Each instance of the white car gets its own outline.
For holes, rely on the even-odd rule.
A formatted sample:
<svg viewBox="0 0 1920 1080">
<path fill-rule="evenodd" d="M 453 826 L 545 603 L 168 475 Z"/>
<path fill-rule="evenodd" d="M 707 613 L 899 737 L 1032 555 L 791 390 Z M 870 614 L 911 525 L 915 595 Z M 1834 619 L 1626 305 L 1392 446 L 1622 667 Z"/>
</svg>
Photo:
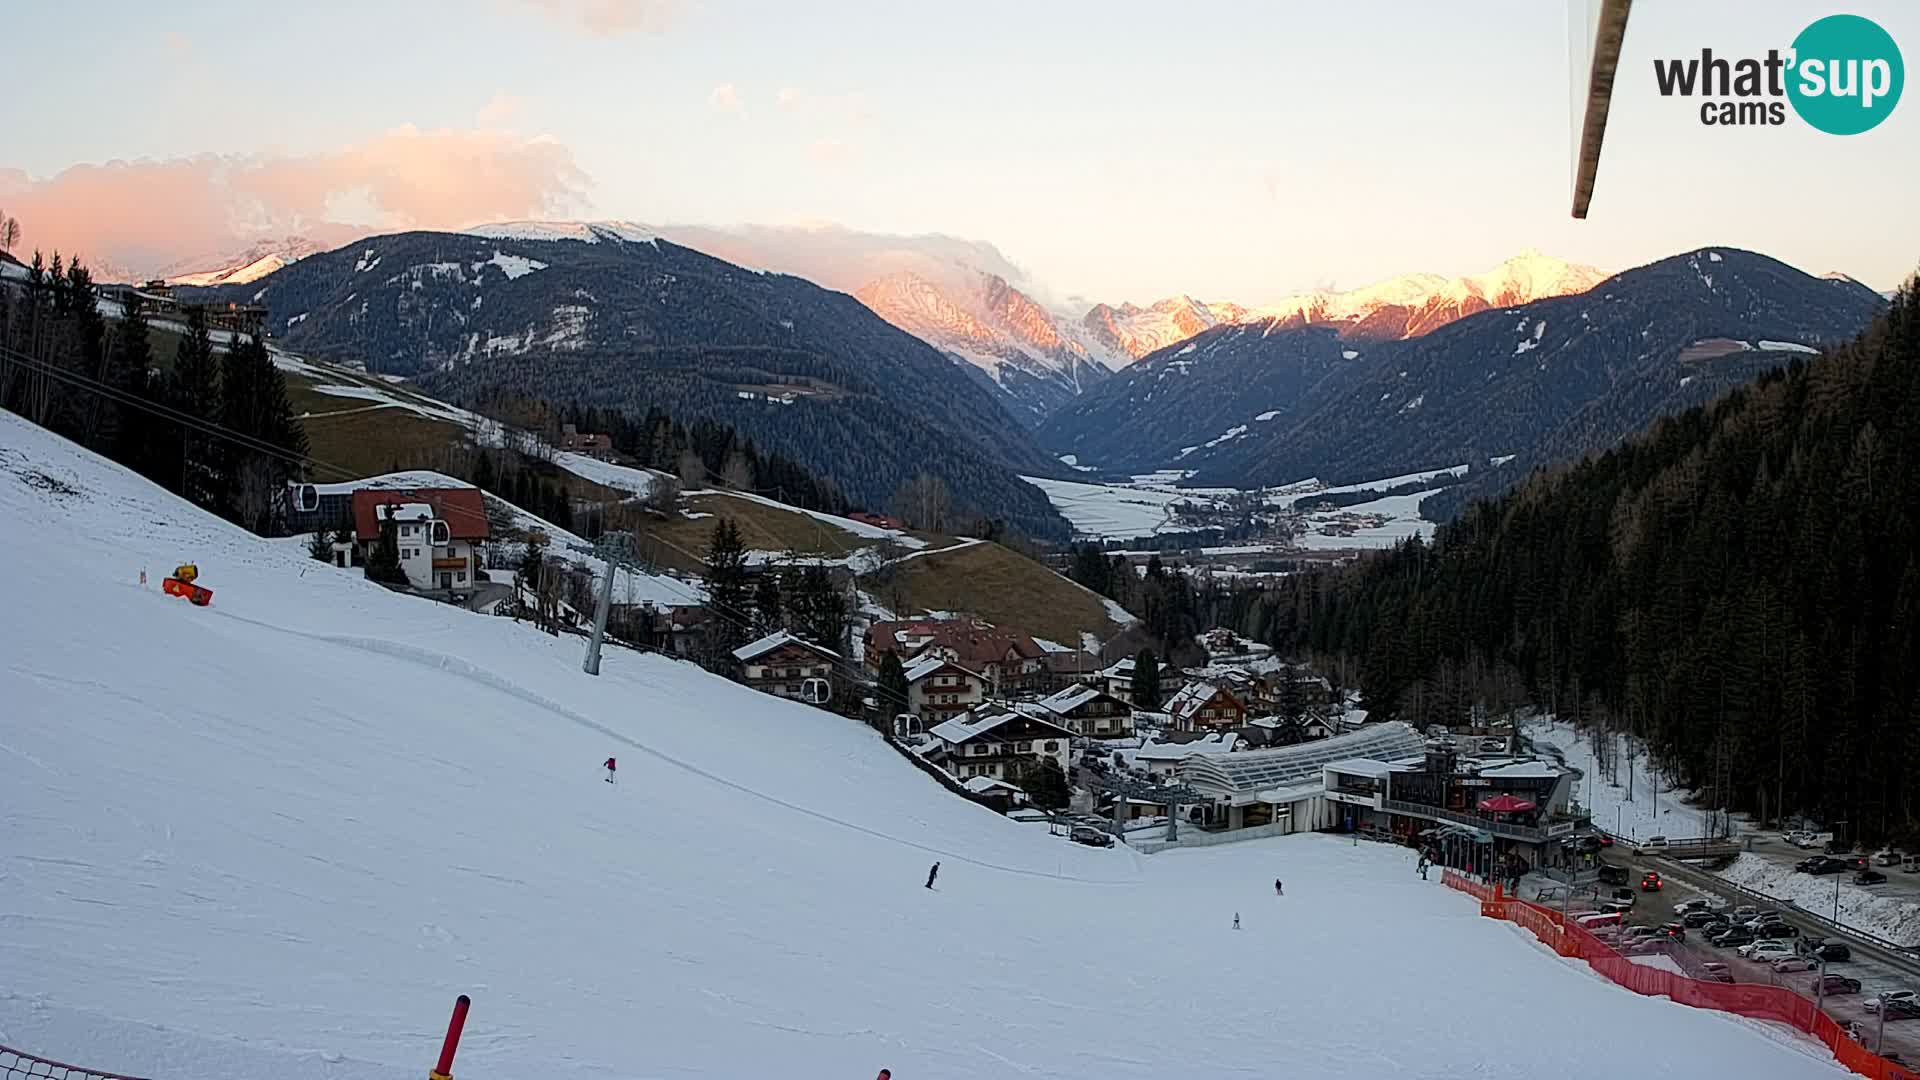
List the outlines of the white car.
<svg viewBox="0 0 1920 1080">
<path fill-rule="evenodd" d="M 1695 898 L 1682 901 L 1673 906 L 1674 915 L 1682 917 L 1693 912 L 1711 910 L 1712 902 L 1705 898 Z"/>
<path fill-rule="evenodd" d="M 1789 973 L 1813 970 L 1818 967 L 1818 962 L 1806 957 L 1796 955 L 1772 959 L 1771 965 L 1774 971 L 1781 973 Z"/>
<path fill-rule="evenodd" d="M 1916 1001 L 1916 992 L 1911 990 L 1888 990 L 1862 1001 L 1863 1008 L 1870 1013 L 1878 1013 L 1883 1003 L 1890 1003 L 1896 1006 L 1904 1006 L 1913 1007 L 1920 1006 L 1920 1001 Z"/>
<path fill-rule="evenodd" d="M 1668 850 L 1669 844 L 1668 838 L 1663 835 L 1655 835 L 1634 846 L 1633 853 L 1637 855 L 1663 852 Z"/>
<path fill-rule="evenodd" d="M 1770 962 L 1777 959 L 1793 957 L 1795 953 L 1791 946 L 1783 941 L 1775 939 L 1761 939 L 1738 947 L 1736 951 L 1741 956 L 1757 961 Z"/>
</svg>

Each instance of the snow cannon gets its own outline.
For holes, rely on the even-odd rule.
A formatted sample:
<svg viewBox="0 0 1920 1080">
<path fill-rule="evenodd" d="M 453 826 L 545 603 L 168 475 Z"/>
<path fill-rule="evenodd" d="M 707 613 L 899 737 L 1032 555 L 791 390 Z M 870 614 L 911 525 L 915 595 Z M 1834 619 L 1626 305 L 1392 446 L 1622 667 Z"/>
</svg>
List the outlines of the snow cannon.
<svg viewBox="0 0 1920 1080">
<path fill-rule="evenodd" d="M 198 570 L 196 565 L 190 563 L 177 566 L 172 575 L 163 579 L 163 590 L 167 595 L 181 597 L 187 599 L 196 606 L 209 606 L 213 594 L 212 590 L 197 584 Z"/>
</svg>

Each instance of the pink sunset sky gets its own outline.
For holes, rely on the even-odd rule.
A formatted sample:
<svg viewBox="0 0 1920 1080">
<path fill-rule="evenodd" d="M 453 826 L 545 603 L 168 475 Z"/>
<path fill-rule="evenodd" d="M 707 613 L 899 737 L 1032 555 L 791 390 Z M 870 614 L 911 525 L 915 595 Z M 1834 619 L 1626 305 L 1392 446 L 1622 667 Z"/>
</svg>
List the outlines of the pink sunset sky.
<svg viewBox="0 0 1920 1080">
<path fill-rule="evenodd" d="M 21 5 L 7 15 L 10 93 L 0 97 L 0 209 L 22 221 L 22 251 L 60 249 L 133 274 L 223 257 L 259 240 L 298 234 L 329 244 L 384 230 L 457 227 L 510 218 L 609 217 L 658 224 L 833 226 L 868 234 L 942 234 L 989 246 L 1008 272 L 1057 302 L 1143 300 L 1179 293 L 1255 304 L 1312 286 L 1351 287 L 1414 269 L 1453 274 L 1483 270 L 1526 246 L 1615 270 L 1709 243 L 1753 248 L 1817 273 L 1836 269 L 1889 289 L 1915 269 L 1920 228 L 1909 187 L 1920 163 L 1920 102 L 1904 103 L 1875 131 L 1842 139 L 1800 125 L 1703 128 L 1694 104 L 1657 95 L 1652 59 L 1699 54 L 1762 55 L 1832 8 L 1780 1 L 1636 5 L 1591 219 L 1569 219 L 1574 85 L 1569 30 L 1598 0 L 1351 4 L 1259 3 L 792 3 L 677 0 L 489 0 L 281 5 L 214 0 L 185 9 L 147 4 Z M 1920 7 L 1880 0 L 1848 6 L 1920 48 Z"/>
</svg>

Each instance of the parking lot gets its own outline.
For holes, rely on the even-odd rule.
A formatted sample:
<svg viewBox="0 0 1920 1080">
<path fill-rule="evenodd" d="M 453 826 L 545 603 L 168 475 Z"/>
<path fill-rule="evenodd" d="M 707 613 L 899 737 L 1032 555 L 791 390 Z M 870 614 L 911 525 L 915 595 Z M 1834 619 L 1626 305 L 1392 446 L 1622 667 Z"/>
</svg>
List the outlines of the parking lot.
<svg viewBox="0 0 1920 1080">
<path fill-rule="evenodd" d="M 1624 846 L 1614 846 L 1603 855 L 1604 862 L 1625 867 L 1636 898 L 1633 910 L 1622 919 L 1625 924 L 1655 926 L 1676 920 L 1673 906 L 1690 898 L 1705 897 L 1738 906 L 1751 901 L 1714 890 L 1710 877 L 1661 860 L 1631 854 Z M 1824 1007 L 1840 1024 L 1858 1023 L 1866 1046 L 1874 1047 L 1880 1021 L 1861 1004 L 1882 989 L 1920 989 L 1912 964 L 1899 965 L 1847 942 L 1852 949 L 1851 960 L 1826 964 L 1826 972 L 1857 980 L 1863 985 L 1860 993 L 1825 997 Z M 1686 970 L 1697 970 L 1700 962 L 1724 963 L 1736 982 L 1784 986 L 1812 1000 L 1815 972 L 1779 973 L 1768 964 L 1741 959 L 1733 948 L 1721 949 L 1706 943 L 1704 933 L 1689 930 L 1685 942 L 1672 948 L 1676 959 Z M 1884 1023 L 1884 1051 L 1908 1062 L 1920 1062 L 1920 1018 L 1892 1017 Z M 1787 922 L 1804 934 L 1844 941 L 1791 908 L 1778 908 Z M 1641 892 L 1637 886 L 1648 869 L 1660 872 L 1665 886 L 1658 892 Z M 1591 906 L 1591 898 L 1571 901 L 1573 907 Z M 1612 887 L 1602 887 L 1600 895 L 1612 893 Z"/>
</svg>

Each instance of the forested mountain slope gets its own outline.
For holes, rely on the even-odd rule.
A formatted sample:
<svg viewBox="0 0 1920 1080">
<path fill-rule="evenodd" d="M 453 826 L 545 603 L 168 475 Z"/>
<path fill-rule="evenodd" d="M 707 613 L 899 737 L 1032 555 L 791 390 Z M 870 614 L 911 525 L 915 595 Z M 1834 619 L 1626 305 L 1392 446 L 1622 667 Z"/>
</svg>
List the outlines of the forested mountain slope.
<svg viewBox="0 0 1920 1080">
<path fill-rule="evenodd" d="M 1281 638 L 1353 664 L 1377 712 L 1423 721 L 1458 719 L 1472 701 L 1520 697 L 1647 737 L 1676 782 L 1766 817 L 1801 810 L 1853 821 L 1870 836 L 1907 835 L 1920 820 L 1920 680 L 1915 663 L 1920 603 L 1920 307 L 1910 285 L 1863 334 L 1821 358 L 1796 362 L 1712 403 L 1658 423 L 1643 436 L 1564 471 L 1538 474 L 1504 498 L 1476 503 L 1427 546 L 1415 542 L 1336 575 L 1293 579 L 1256 616 Z"/>
<path fill-rule="evenodd" d="M 990 393 L 933 348 L 886 323 L 852 297 L 794 277 L 748 270 L 618 223 L 487 227 L 481 234 L 418 232 L 375 237 L 341 250 L 309 256 L 256 282 L 193 294 L 269 307 L 268 329 L 289 349 L 411 378 L 439 397 L 466 402 L 501 390 L 643 415 L 654 406 L 676 417 L 714 419 L 836 483 L 856 502 L 879 506 L 922 470 L 942 477 L 959 503 L 1044 536 L 1064 535 L 1065 525 L 1038 490 L 1016 478 L 1059 469 Z"/>
</svg>

